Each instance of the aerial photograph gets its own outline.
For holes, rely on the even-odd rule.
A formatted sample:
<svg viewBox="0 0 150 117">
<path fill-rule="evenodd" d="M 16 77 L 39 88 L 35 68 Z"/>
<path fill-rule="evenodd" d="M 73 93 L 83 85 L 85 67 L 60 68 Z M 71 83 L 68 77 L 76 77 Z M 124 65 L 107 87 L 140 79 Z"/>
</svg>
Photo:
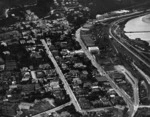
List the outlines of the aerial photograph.
<svg viewBox="0 0 150 117">
<path fill-rule="evenodd" d="M 0 0 L 0 117 L 150 117 L 150 0 Z"/>
</svg>

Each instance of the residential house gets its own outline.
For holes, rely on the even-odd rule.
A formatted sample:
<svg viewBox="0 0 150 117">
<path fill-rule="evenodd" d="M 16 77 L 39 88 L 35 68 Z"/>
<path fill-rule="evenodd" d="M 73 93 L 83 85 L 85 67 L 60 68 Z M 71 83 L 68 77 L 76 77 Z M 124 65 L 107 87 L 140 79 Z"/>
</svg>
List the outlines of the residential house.
<svg viewBox="0 0 150 117">
<path fill-rule="evenodd" d="M 101 97 L 100 99 L 102 102 L 104 106 L 111 106 L 111 104 L 109 100 L 105 97 Z"/>
<path fill-rule="evenodd" d="M 107 82 L 108 81 L 106 77 L 104 76 L 95 76 L 96 80 L 99 82 Z"/>
<path fill-rule="evenodd" d="M 35 85 L 33 84 L 28 84 L 24 85 L 21 85 L 22 92 L 26 94 L 28 94 L 35 91 Z"/>
<path fill-rule="evenodd" d="M 80 73 L 79 70 L 70 70 L 69 73 L 72 77 L 78 77 Z"/>
<path fill-rule="evenodd" d="M 56 90 L 60 89 L 59 81 L 58 80 L 54 81 L 54 80 L 50 82 L 50 87 L 53 89 L 51 90 Z"/>
<path fill-rule="evenodd" d="M 3 59 L 2 58 L 1 56 L 0 58 L 0 71 L 3 71 L 5 67 L 5 64 Z"/>
<path fill-rule="evenodd" d="M 36 71 L 35 74 L 36 72 L 36 77 L 39 78 L 44 78 L 45 76 L 45 72 L 43 71 Z"/>
<path fill-rule="evenodd" d="M 125 79 L 125 75 L 121 73 L 118 72 L 114 72 L 110 75 L 112 79 L 116 80 L 117 79 L 124 80 Z"/>
<path fill-rule="evenodd" d="M 6 64 L 6 70 L 11 71 L 17 68 L 17 64 L 15 60 L 10 57 L 6 57 L 5 66 Z"/>
<path fill-rule="evenodd" d="M 96 46 L 92 47 L 88 47 L 89 52 L 94 55 L 101 53 L 100 52 L 99 48 Z"/>
<path fill-rule="evenodd" d="M 78 85 L 82 84 L 82 82 L 80 78 L 73 78 L 73 83 Z"/>
<path fill-rule="evenodd" d="M 23 73 L 23 77 L 21 81 L 24 82 L 24 81 L 28 81 L 31 77 L 31 76 L 30 72 L 26 71 L 28 72 Z"/>
<path fill-rule="evenodd" d="M 17 113 L 18 104 L 14 103 L 4 102 L 6 103 L 4 103 L 1 105 L 2 109 L 2 115 L 4 116 L 15 117 Z"/>
<path fill-rule="evenodd" d="M 91 88 L 92 87 L 92 83 L 90 82 L 85 82 L 83 85 L 84 88 Z"/>
<path fill-rule="evenodd" d="M 63 100 L 65 99 L 65 97 L 64 93 L 60 90 L 55 90 L 57 91 L 53 91 L 53 95 L 56 99 Z"/>
<path fill-rule="evenodd" d="M 79 100 L 78 101 L 82 109 L 90 109 L 91 107 L 90 101 L 85 98 L 79 98 Z"/>
<path fill-rule="evenodd" d="M 21 102 L 18 106 L 18 107 L 21 111 L 23 109 L 28 110 L 35 105 L 33 103 Z"/>
<path fill-rule="evenodd" d="M 83 63 L 75 63 L 73 67 L 75 68 L 79 68 L 83 69 L 87 67 L 86 65 L 83 65 Z"/>
</svg>

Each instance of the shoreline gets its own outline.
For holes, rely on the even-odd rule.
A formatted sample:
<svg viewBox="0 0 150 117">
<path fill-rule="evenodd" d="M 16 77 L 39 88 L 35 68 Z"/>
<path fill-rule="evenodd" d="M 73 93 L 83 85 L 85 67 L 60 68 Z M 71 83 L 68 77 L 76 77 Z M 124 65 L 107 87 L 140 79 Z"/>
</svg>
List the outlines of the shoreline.
<svg viewBox="0 0 150 117">
<path fill-rule="evenodd" d="M 145 16 L 142 18 L 142 20 L 145 24 L 146 23 L 150 24 L 150 14 Z"/>
<path fill-rule="evenodd" d="M 150 43 L 149 34 L 150 36 L 150 14 L 146 15 L 141 17 L 139 17 L 132 19 L 129 20 L 125 23 L 123 31 L 124 30 L 126 32 L 125 34 L 129 39 L 134 40 L 137 38 L 139 38 L 144 41 L 148 41 L 146 42 Z"/>
</svg>

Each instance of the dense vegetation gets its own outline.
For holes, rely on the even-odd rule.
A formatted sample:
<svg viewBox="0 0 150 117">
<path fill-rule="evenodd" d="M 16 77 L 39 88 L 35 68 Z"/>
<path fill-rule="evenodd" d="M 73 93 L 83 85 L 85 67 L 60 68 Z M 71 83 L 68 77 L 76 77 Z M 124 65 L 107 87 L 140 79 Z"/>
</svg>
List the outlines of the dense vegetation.
<svg viewBox="0 0 150 117">
<path fill-rule="evenodd" d="M 31 5 L 37 2 L 35 1 L 37 0 L 0 0 L 0 15 L 2 15 L 3 14 L 5 9 L 11 7 L 21 5 Z"/>
<path fill-rule="evenodd" d="M 93 0 L 79 0 L 79 2 L 86 6 L 89 6 L 92 10 L 93 16 L 95 16 L 95 14 L 107 12 L 113 10 L 115 10 L 123 7 L 132 5 L 136 3 L 147 1 L 149 0 L 94 0 L 94 3 Z M 42 6 L 42 7 L 47 9 L 52 2 L 53 4 L 53 0 L 0 0 L 0 15 L 2 15 L 3 14 L 5 9 L 13 6 L 26 5 L 37 3 L 35 2 L 38 1 L 38 5 Z M 123 1 L 128 1 L 126 2 Z M 57 0 L 59 1 L 61 0 Z M 49 4 L 47 4 L 48 2 Z M 121 2 L 118 2 L 119 1 Z"/>
</svg>

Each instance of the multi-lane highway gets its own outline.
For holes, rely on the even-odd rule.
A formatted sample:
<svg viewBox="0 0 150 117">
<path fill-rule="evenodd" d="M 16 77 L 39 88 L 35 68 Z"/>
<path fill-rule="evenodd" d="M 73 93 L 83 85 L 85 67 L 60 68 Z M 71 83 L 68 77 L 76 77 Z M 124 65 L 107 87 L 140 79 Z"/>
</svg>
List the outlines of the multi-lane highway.
<svg viewBox="0 0 150 117">
<path fill-rule="evenodd" d="M 109 33 L 110 35 L 116 43 L 122 47 L 128 52 L 130 57 L 132 56 L 137 59 L 133 61 L 139 61 L 149 69 L 150 69 L 150 59 L 144 56 L 140 53 L 140 51 L 136 50 L 138 49 L 132 46 L 132 45 L 128 43 L 124 37 L 121 37 L 119 29 L 119 25 L 120 23 L 125 21 L 125 20 L 129 19 L 143 15 L 147 14 L 149 13 L 140 14 L 142 13 L 134 15 L 133 15 L 121 18 L 111 23 L 109 30 Z M 139 105 L 139 95 L 138 84 L 134 77 L 133 77 L 131 73 L 124 69 L 122 72 L 124 73 L 131 83 L 133 87 L 134 91 L 134 110 L 132 114 L 133 117 L 134 115 L 138 109 L 138 108 L 142 106 Z M 136 67 L 135 67 L 147 81 L 149 84 L 150 82 L 150 80 L 149 76 L 144 73 L 140 68 Z M 135 63 L 134 65 L 136 66 Z"/>
<path fill-rule="evenodd" d="M 114 40 L 118 43 L 118 45 L 122 46 L 127 52 L 135 58 L 137 59 L 134 61 L 139 61 L 141 63 L 145 66 L 145 69 L 150 69 L 150 59 L 146 57 L 141 53 L 134 47 L 126 41 L 126 39 L 120 36 L 117 31 L 119 26 L 117 25 L 121 22 L 122 22 L 127 19 L 131 19 L 132 16 L 134 18 L 135 16 L 134 15 L 126 18 L 124 18 L 120 19 L 112 23 L 109 29 L 109 33 Z M 139 73 L 144 73 L 145 75 L 145 76 L 147 75 L 143 72 L 140 72 L 143 70 L 139 69 L 140 71 Z M 149 81 L 146 77 L 147 82 L 149 82 Z M 136 16 L 138 17 L 137 14 Z M 145 14 L 147 14 L 146 12 Z M 140 13 L 139 15 L 141 15 Z M 142 75 L 144 74 L 140 74 Z"/>
<path fill-rule="evenodd" d="M 131 55 L 132 53 L 132 56 L 136 57 L 137 59 L 150 69 L 150 65 L 149 60 L 150 62 L 149 58 L 148 58 L 142 54 L 138 51 L 137 50 L 137 49 L 127 42 L 125 38 L 121 37 L 120 38 L 120 34 L 118 34 L 118 28 L 119 28 L 118 24 L 128 19 L 130 19 L 136 17 L 141 16 L 141 11 L 137 16 L 137 14 L 133 14 L 129 16 L 125 17 L 122 18 L 118 20 L 113 22 L 110 27 L 109 29 L 109 33 L 114 40 L 115 38 L 115 41 L 128 51 Z M 144 13 L 144 14 L 142 12 L 142 16 L 143 15 L 145 15 L 149 13 L 148 11 L 148 13 Z"/>
</svg>

